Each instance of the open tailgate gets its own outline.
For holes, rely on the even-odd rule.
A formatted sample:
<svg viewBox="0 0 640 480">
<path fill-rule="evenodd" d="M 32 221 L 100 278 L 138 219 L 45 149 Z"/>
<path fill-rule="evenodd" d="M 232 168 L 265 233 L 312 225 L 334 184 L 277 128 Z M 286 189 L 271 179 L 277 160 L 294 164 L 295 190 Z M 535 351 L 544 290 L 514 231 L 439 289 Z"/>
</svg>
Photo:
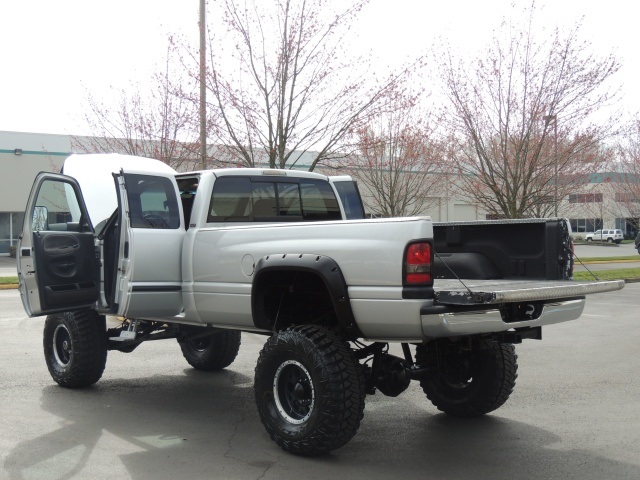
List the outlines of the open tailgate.
<svg viewBox="0 0 640 480">
<path fill-rule="evenodd" d="M 590 294 L 621 290 L 625 284 L 624 280 L 608 281 L 585 281 L 579 282 L 568 280 L 547 281 L 543 280 L 475 280 L 439 279 L 434 282 L 435 303 L 446 305 L 474 305 L 516 303 L 583 297 Z"/>
</svg>

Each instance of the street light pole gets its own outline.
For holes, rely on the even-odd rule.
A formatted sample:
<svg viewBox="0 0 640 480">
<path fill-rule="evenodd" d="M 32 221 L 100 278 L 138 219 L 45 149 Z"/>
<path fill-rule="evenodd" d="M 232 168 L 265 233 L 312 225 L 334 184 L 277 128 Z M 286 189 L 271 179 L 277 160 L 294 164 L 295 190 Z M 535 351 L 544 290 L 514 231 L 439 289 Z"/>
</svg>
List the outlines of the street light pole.
<svg viewBox="0 0 640 480">
<path fill-rule="evenodd" d="M 199 74 L 200 92 L 199 112 L 200 136 L 200 155 L 202 170 L 206 169 L 206 155 L 207 151 L 206 138 L 206 54 L 206 35 L 205 12 L 206 0 L 200 0 L 199 24 L 200 44 L 200 70 Z"/>
</svg>

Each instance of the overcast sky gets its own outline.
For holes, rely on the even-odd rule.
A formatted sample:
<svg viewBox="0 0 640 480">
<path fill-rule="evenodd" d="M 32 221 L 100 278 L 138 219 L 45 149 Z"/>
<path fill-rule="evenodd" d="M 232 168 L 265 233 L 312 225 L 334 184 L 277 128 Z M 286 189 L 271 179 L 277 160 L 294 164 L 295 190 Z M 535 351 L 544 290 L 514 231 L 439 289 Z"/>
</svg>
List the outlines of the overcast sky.
<svg viewBox="0 0 640 480">
<path fill-rule="evenodd" d="M 69 134 L 89 134 L 82 118 L 88 90 L 99 98 L 109 92 L 109 86 L 125 87 L 132 81 L 144 82 L 165 57 L 167 33 L 184 33 L 197 38 L 198 0 L 110 0 L 106 2 L 87 0 L 1 0 L 0 8 L 0 130 Z M 379 58 L 380 68 L 396 64 L 406 56 L 418 55 L 431 47 L 436 39 L 443 36 L 462 52 L 469 52 L 488 41 L 502 18 L 510 14 L 512 2 L 523 8 L 530 1 L 506 0 L 450 0 L 446 2 L 429 0 L 372 0 L 356 26 L 360 39 L 359 48 L 371 48 Z M 629 1 L 556 0 L 537 3 L 544 6 L 541 17 L 546 25 L 571 25 L 584 15 L 583 34 L 593 42 L 594 50 L 602 55 L 614 51 L 624 64 L 618 78 L 623 85 L 624 108 L 633 112 L 640 110 L 639 74 L 640 68 L 638 15 L 640 7 Z"/>
</svg>

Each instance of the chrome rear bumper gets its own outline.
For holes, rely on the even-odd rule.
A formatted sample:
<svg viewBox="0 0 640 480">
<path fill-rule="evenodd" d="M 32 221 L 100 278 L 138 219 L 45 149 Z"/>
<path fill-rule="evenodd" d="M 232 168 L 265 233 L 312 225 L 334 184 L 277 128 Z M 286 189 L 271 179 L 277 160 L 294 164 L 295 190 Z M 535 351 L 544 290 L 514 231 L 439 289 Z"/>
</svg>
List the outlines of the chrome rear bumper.
<svg viewBox="0 0 640 480">
<path fill-rule="evenodd" d="M 585 305 L 585 298 L 550 302 L 542 307 L 542 311 L 538 318 L 532 320 L 509 322 L 504 321 L 501 313 L 498 309 L 458 312 L 431 313 L 433 308 L 423 308 L 421 312 L 421 320 L 424 337 L 433 338 L 470 335 L 505 331 L 516 328 L 543 326 L 578 319 L 582 313 Z"/>
</svg>

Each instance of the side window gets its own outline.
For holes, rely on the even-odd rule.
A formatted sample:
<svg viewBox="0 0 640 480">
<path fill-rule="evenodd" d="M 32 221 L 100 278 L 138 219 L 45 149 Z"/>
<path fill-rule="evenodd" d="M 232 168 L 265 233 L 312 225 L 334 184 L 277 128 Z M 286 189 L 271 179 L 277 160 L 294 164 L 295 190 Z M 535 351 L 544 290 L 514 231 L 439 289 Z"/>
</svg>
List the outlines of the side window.
<svg viewBox="0 0 640 480">
<path fill-rule="evenodd" d="M 346 219 L 361 219 L 365 218 L 364 209 L 357 186 L 354 181 L 336 181 L 334 184 L 343 205 L 345 212 Z"/>
<path fill-rule="evenodd" d="M 130 212 L 129 212 L 132 228 L 175 229 L 180 228 L 180 219 L 177 199 L 173 183 L 168 178 L 146 175 L 126 174 L 124 175 Z"/>
<path fill-rule="evenodd" d="M 76 192 L 71 184 L 60 180 L 45 180 L 41 185 L 37 195 L 34 208 L 31 213 L 32 225 L 31 223 L 32 231 L 81 231 L 81 228 L 89 230 L 87 222 L 82 222 L 80 204 Z"/>
</svg>

